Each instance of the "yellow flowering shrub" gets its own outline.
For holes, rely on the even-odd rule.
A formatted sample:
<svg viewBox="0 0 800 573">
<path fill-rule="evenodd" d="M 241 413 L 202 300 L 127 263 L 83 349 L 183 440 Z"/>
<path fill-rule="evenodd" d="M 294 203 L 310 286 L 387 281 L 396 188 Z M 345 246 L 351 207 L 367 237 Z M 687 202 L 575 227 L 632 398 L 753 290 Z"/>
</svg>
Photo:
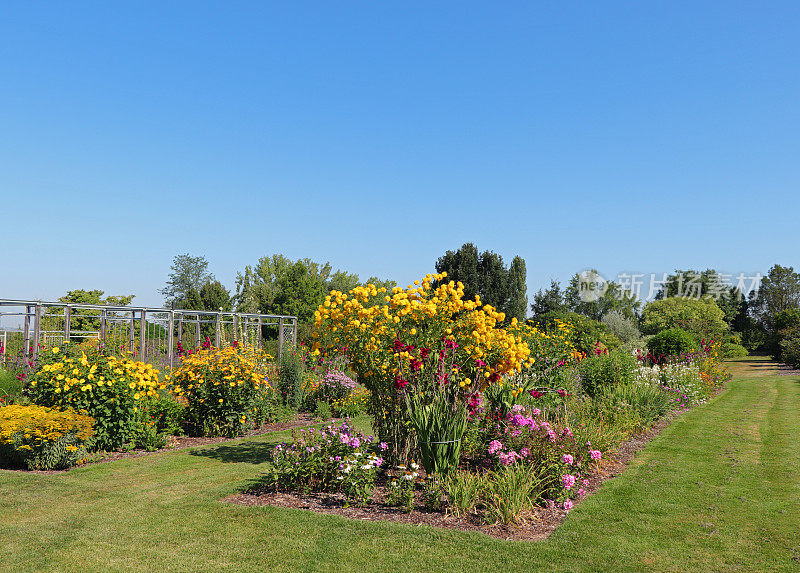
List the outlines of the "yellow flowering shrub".
<svg viewBox="0 0 800 573">
<path fill-rule="evenodd" d="M 151 365 L 125 357 L 110 356 L 88 351 L 72 343 L 41 351 L 39 358 L 39 365 L 26 387 L 26 394 L 38 405 L 86 412 L 95 419 L 95 434 L 94 447 L 98 449 L 114 450 L 133 440 L 136 432 L 136 416 L 137 404 L 146 397 L 158 396 L 158 389 L 165 387 L 159 383 L 159 371 Z"/>
<path fill-rule="evenodd" d="M 315 313 L 314 351 L 330 354 L 346 353 L 360 381 L 370 392 L 369 410 L 374 419 L 373 426 L 382 440 L 392 444 L 398 457 L 407 457 L 411 447 L 408 429 L 409 420 L 406 402 L 406 394 L 422 395 L 424 400 L 433 400 L 438 388 L 447 387 L 448 398 L 456 408 L 463 408 L 469 396 L 499 381 L 503 376 L 521 370 L 530 357 L 530 350 L 520 335 L 500 327 L 505 315 L 479 300 L 464 300 L 464 289 L 461 283 L 445 282 L 446 273 L 428 276 L 405 289 L 396 287 L 390 291 L 370 285 L 356 287 L 347 293 L 332 291 Z"/>
<path fill-rule="evenodd" d="M 231 436 L 240 435 L 261 423 L 270 404 L 276 398 L 268 376 L 275 372 L 271 356 L 258 349 L 236 345 L 222 349 L 212 347 L 201 349 L 182 357 L 180 366 L 173 371 L 171 378 L 173 392 L 186 401 L 186 416 L 190 432 L 199 435 L 220 435 Z"/>
<path fill-rule="evenodd" d="M 33 405 L 8 405 L 0 408 L 0 465 L 40 470 L 65 469 L 73 466 L 85 459 L 87 442 L 93 435 L 93 418 L 69 410 L 65 411 Z"/>
</svg>

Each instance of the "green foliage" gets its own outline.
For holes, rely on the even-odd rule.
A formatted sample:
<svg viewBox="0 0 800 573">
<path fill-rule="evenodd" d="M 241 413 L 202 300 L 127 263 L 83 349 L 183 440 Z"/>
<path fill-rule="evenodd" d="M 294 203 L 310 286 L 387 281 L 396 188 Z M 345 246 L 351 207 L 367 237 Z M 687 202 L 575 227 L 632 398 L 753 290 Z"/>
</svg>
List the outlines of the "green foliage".
<svg viewBox="0 0 800 573">
<path fill-rule="evenodd" d="M 642 321 L 642 331 L 646 334 L 656 334 L 661 331 L 670 328 L 680 328 L 695 334 L 699 339 L 714 340 L 721 340 L 729 331 L 728 325 L 725 321 L 724 313 L 711 297 L 707 296 L 699 299 L 678 297 L 671 297 L 650 302 L 643 310 Z"/>
<path fill-rule="evenodd" d="M 613 351 L 611 352 L 587 357 L 579 365 L 579 371 L 581 379 L 581 387 L 587 395 L 594 398 L 602 393 L 610 390 L 619 385 L 630 384 L 635 380 L 638 365 L 636 359 L 631 354 L 621 351 Z"/>
<path fill-rule="evenodd" d="M 624 344 L 643 348 L 645 344 L 645 342 L 635 320 L 624 316 L 620 311 L 614 310 L 606 314 L 601 320 Z"/>
<path fill-rule="evenodd" d="M 481 492 L 485 487 L 485 479 L 482 475 L 467 471 L 462 470 L 458 470 L 451 473 L 444 481 L 446 491 L 449 505 L 453 513 L 457 517 L 463 517 L 468 515 L 474 511 L 479 501 Z"/>
<path fill-rule="evenodd" d="M 749 354 L 748 350 L 743 346 L 739 344 L 728 342 L 722 342 L 720 350 L 724 358 L 742 358 L 748 356 Z"/>
<path fill-rule="evenodd" d="M 32 405 L 13 405 L 0 408 L 0 466 L 25 467 L 30 470 L 48 470 L 69 468 L 81 462 L 86 457 L 86 446 L 93 434 L 93 418 L 68 410 L 64 411 Z"/>
<path fill-rule="evenodd" d="M 13 402 L 19 399 L 22 394 L 22 382 L 13 371 L 0 368 L 0 404 Z"/>
<path fill-rule="evenodd" d="M 464 300 L 473 300 L 476 296 L 480 297 L 482 303 L 490 305 L 499 311 L 505 313 L 507 323 L 513 318 L 524 322 L 527 308 L 526 264 L 523 258 L 515 256 L 509 268 L 506 267 L 501 256 L 488 250 L 479 255 L 477 247 L 472 243 L 465 243 L 456 251 L 448 251 L 438 259 L 435 266 L 437 273 L 447 272 L 446 281 L 454 281 L 464 283 Z"/>
<path fill-rule="evenodd" d="M 624 416 L 633 415 L 627 419 L 629 424 L 632 417 L 636 427 L 649 427 L 670 410 L 670 396 L 657 384 L 631 382 L 622 384 L 606 389 L 600 397 L 596 406 L 599 412 L 599 417 L 607 421 L 612 421 L 621 414 Z"/>
<path fill-rule="evenodd" d="M 290 406 L 299 411 L 303 405 L 307 392 L 307 388 L 305 384 L 305 377 L 306 373 L 303 360 L 301 355 L 293 350 L 284 352 L 280 362 L 278 381 L 276 387 L 286 405 Z"/>
<path fill-rule="evenodd" d="M 327 401 L 322 400 L 318 400 L 315 402 L 314 417 L 322 421 L 326 421 L 332 418 L 332 413 L 330 405 Z"/>
<path fill-rule="evenodd" d="M 779 265 L 774 265 L 762 280 L 757 293 L 750 302 L 750 308 L 753 315 L 761 321 L 767 329 L 774 331 L 779 330 L 776 321 L 777 315 L 781 312 L 800 307 L 800 273 L 795 273 L 793 267 L 783 267 Z"/>
<path fill-rule="evenodd" d="M 203 285 L 213 281 L 215 277 L 207 271 L 209 262 L 202 256 L 194 257 L 188 254 L 175 255 L 165 287 L 160 290 L 161 294 L 165 296 L 167 306 L 172 305 L 176 308 L 191 308 L 197 304 L 197 300 L 188 300 L 190 291 L 199 292 Z"/>
<path fill-rule="evenodd" d="M 532 501 L 540 498 L 544 490 L 541 469 L 531 464 L 520 464 L 506 466 L 488 475 L 482 495 L 486 508 L 487 520 L 492 523 L 499 522 L 508 525 L 516 522 L 524 511 L 532 507 Z"/>
<path fill-rule="evenodd" d="M 707 269 L 701 273 L 694 270 L 677 270 L 674 274 L 670 275 L 665 283 L 656 295 L 656 299 L 660 300 L 672 297 L 699 298 L 706 296 L 712 297 L 723 312 L 724 320 L 732 326 L 745 303 L 743 294 L 737 287 L 730 287 L 724 276 L 713 269 Z"/>
<path fill-rule="evenodd" d="M 649 353 L 656 357 L 663 356 L 678 356 L 696 350 L 699 346 L 699 342 L 694 334 L 680 328 L 669 328 L 659 332 L 647 342 L 647 346 Z"/>
<path fill-rule="evenodd" d="M 341 270 L 333 272 L 330 263 L 318 263 L 306 258 L 294 261 L 280 254 L 274 255 L 260 258 L 255 266 L 246 266 L 243 272 L 237 273 L 236 286 L 236 293 L 233 299 L 238 312 L 261 313 L 297 316 L 300 323 L 299 339 L 304 342 L 311 339 L 303 334 L 310 331 L 302 325 L 313 322 L 315 312 L 331 289 L 345 292 L 360 284 L 358 275 Z M 390 288 L 396 284 L 392 281 L 383 281 L 371 276 L 368 282 L 376 285 Z"/>
<path fill-rule="evenodd" d="M 796 336 L 785 339 L 780 342 L 782 360 L 787 364 L 795 368 L 800 368 L 800 336 Z"/>
<path fill-rule="evenodd" d="M 58 301 L 66 303 L 120 307 L 129 305 L 135 295 L 108 296 L 104 298 L 102 290 L 80 290 L 68 291 L 66 295 L 59 298 Z M 99 332 L 101 328 L 101 310 L 85 309 L 72 309 L 71 314 L 71 328 L 73 332 Z M 43 316 L 43 330 L 56 330 L 63 329 L 63 319 L 60 315 L 57 319 L 51 314 L 62 314 L 62 309 L 53 309 Z M 138 333 L 139 324 L 134 325 Z"/>
<path fill-rule="evenodd" d="M 534 318 L 552 312 L 562 313 L 568 311 L 567 305 L 564 299 L 564 294 L 561 289 L 560 283 L 551 279 L 551 287 L 545 290 L 540 289 L 534 296 L 534 301 L 531 306 Z"/>
<path fill-rule="evenodd" d="M 608 326 L 600 322 L 574 312 L 550 312 L 530 320 L 537 328 L 551 332 L 558 329 L 558 320 L 570 326 L 569 341 L 575 348 L 579 352 L 591 354 L 596 350 L 598 341 L 603 348 L 613 349 L 618 347 L 621 342 Z"/>
<path fill-rule="evenodd" d="M 597 322 L 610 312 L 615 311 L 628 318 L 635 318 L 638 314 L 640 303 L 632 293 L 612 281 L 604 281 L 596 270 L 591 269 L 583 277 L 578 273 L 572 276 L 569 283 L 564 292 L 565 305 L 571 311 L 589 317 Z M 589 277 L 594 277 L 605 282 L 605 289 L 591 300 L 584 300 L 588 298 L 580 292 L 588 286 L 584 279 Z"/>
</svg>

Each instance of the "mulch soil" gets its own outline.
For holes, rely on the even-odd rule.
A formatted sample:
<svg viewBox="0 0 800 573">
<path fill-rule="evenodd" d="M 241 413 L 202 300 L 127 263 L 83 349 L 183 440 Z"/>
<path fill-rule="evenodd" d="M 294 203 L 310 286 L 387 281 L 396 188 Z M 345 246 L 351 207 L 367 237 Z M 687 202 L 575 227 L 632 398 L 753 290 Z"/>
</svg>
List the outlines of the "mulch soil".
<svg viewBox="0 0 800 573">
<path fill-rule="evenodd" d="M 386 521 L 415 525 L 425 525 L 468 532 L 480 532 L 500 539 L 534 541 L 546 539 L 565 519 L 569 512 L 556 506 L 537 508 L 525 515 L 515 525 L 484 524 L 478 515 L 456 517 L 448 513 L 427 511 L 423 505 L 420 492 L 416 493 L 415 506 L 412 512 L 408 513 L 398 508 L 386 506 L 383 502 L 385 488 L 379 484 L 374 502 L 364 507 L 347 507 L 343 496 L 320 493 L 307 495 L 299 495 L 275 491 L 273 487 L 258 489 L 229 496 L 224 501 L 245 506 L 261 506 L 265 505 L 306 510 L 368 521 Z M 681 412 L 674 411 L 663 418 L 652 428 L 635 436 L 623 443 L 603 460 L 598 469 L 588 477 L 589 485 L 584 487 L 588 496 L 597 491 L 604 481 L 620 475 L 644 446 L 674 420 Z M 582 500 L 573 500 L 576 506 Z"/>
</svg>

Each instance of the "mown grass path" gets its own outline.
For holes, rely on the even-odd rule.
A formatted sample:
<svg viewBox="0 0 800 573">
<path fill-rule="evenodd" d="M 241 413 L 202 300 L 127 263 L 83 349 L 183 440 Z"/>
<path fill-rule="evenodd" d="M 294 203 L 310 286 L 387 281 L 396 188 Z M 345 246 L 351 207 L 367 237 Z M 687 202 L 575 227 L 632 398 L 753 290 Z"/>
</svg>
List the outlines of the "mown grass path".
<svg viewBox="0 0 800 573">
<path fill-rule="evenodd" d="M 680 416 L 641 452 L 623 475 L 606 483 L 599 492 L 579 505 L 549 540 L 542 542 L 506 542 L 482 536 L 428 528 L 355 521 L 297 510 L 234 506 L 219 501 L 259 475 L 270 442 L 286 438 L 280 435 L 247 439 L 222 445 L 95 465 L 52 476 L 0 470 L 0 569 L 6 571 L 70 570 L 78 571 L 145 570 L 411 571 L 527 570 L 566 571 L 707 571 L 800 570 L 800 377 L 778 376 L 773 363 L 749 358 L 732 364 L 734 378 L 717 398 Z"/>
</svg>

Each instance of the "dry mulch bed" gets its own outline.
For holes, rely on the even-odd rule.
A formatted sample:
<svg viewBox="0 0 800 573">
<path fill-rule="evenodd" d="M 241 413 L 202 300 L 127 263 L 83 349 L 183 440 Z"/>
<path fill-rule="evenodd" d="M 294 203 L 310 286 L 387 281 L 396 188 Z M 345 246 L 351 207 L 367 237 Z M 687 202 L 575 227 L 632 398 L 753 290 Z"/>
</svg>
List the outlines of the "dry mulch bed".
<svg viewBox="0 0 800 573">
<path fill-rule="evenodd" d="M 346 507 L 343 496 L 326 494 L 297 495 L 275 491 L 269 488 L 258 489 L 226 497 L 223 502 L 252 506 L 268 505 L 287 508 L 302 509 L 367 521 L 386 521 L 415 525 L 426 525 L 468 532 L 478 532 L 506 540 L 538 541 L 546 539 L 566 518 L 568 511 L 555 507 L 537 508 L 513 526 L 482 523 L 474 516 L 458 518 L 445 513 L 425 511 L 418 491 L 414 511 L 409 513 L 382 503 L 383 490 L 379 486 L 375 502 L 363 508 Z M 673 411 L 658 422 L 650 429 L 637 435 L 623 443 L 601 463 L 600 468 L 588 477 L 590 485 L 585 487 L 588 496 L 597 491 L 604 481 L 620 475 L 644 446 L 674 420 L 681 412 Z M 573 500 L 576 505 L 581 501 Z"/>
</svg>

